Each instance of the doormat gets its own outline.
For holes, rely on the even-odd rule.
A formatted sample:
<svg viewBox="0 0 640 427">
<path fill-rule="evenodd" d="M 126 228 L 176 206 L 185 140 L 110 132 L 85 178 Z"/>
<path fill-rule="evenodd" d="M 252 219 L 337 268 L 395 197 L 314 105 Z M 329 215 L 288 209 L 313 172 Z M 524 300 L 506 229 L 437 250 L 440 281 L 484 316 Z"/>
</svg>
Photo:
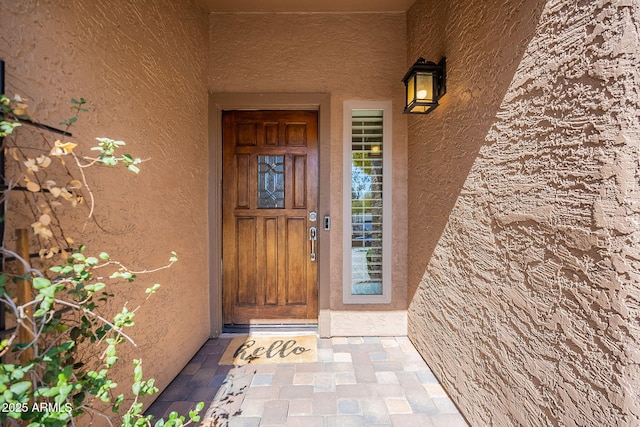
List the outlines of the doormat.
<svg viewBox="0 0 640 427">
<path fill-rule="evenodd" d="M 317 339 L 315 335 L 286 336 L 265 336 L 260 335 L 256 336 L 237 337 L 232 340 L 225 351 L 220 360 L 219 365 L 273 364 L 294 363 L 309 363 L 317 361 Z"/>
</svg>

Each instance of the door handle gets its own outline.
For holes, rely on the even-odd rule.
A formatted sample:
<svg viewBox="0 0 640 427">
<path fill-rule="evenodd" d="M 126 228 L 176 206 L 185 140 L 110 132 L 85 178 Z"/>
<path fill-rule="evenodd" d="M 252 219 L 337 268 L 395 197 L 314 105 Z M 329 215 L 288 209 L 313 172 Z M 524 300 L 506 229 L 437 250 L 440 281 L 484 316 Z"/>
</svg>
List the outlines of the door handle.
<svg viewBox="0 0 640 427">
<path fill-rule="evenodd" d="M 312 261 L 316 261 L 316 252 L 315 243 L 317 239 L 317 231 L 316 227 L 310 227 L 309 230 L 309 239 L 311 242 L 311 247 L 310 260 Z"/>
</svg>

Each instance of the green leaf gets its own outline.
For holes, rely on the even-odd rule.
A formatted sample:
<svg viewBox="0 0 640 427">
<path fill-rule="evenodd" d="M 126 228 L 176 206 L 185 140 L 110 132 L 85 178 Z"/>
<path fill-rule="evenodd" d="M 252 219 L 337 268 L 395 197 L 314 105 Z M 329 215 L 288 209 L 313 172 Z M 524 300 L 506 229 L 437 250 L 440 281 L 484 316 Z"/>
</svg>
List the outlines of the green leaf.
<svg viewBox="0 0 640 427">
<path fill-rule="evenodd" d="M 100 159 L 103 164 L 107 166 L 115 166 L 117 163 L 117 161 L 115 157 L 111 156 L 105 156 Z"/>
<path fill-rule="evenodd" d="M 97 265 L 99 261 L 98 260 L 96 257 L 87 257 L 85 261 L 89 266 L 93 266 Z"/>
<path fill-rule="evenodd" d="M 101 252 L 99 256 L 100 259 L 105 260 L 105 261 L 109 259 L 109 255 L 105 252 Z"/>
<path fill-rule="evenodd" d="M 133 164 L 131 164 L 127 166 L 127 169 L 132 172 L 136 174 L 138 174 L 140 171 L 140 169 L 136 166 Z"/>
<path fill-rule="evenodd" d="M 15 122 L 0 121 L 0 137 L 4 137 L 12 134 L 15 128 L 19 127 L 20 123 Z"/>
<path fill-rule="evenodd" d="M 56 396 L 60 391 L 58 387 L 52 387 L 50 388 L 41 388 L 37 390 L 34 394 L 37 396 L 52 397 Z"/>
<path fill-rule="evenodd" d="M 199 414 L 203 409 L 204 408 L 204 404 L 203 402 L 199 402 L 194 410 L 189 411 L 189 416 L 191 421 L 195 423 L 199 423 L 201 419 L 200 415 Z"/>
<path fill-rule="evenodd" d="M 44 307 L 40 307 L 33 313 L 34 317 L 38 318 L 43 316 L 48 312 L 48 308 Z"/>
<path fill-rule="evenodd" d="M 118 357 L 116 356 L 110 356 L 105 358 L 105 363 L 108 367 L 112 367 L 118 360 Z"/>
<path fill-rule="evenodd" d="M 147 294 L 151 294 L 156 292 L 161 286 L 161 285 L 156 283 L 151 287 L 146 289 L 145 292 Z"/>
<path fill-rule="evenodd" d="M 124 401 L 124 395 L 122 394 L 120 394 L 115 400 L 112 406 L 112 409 L 114 413 L 117 413 L 119 409 L 120 404 Z"/>
<path fill-rule="evenodd" d="M 40 290 L 48 287 L 52 285 L 50 280 L 43 277 L 37 277 L 33 279 L 33 287 L 38 290 Z"/>
<path fill-rule="evenodd" d="M 98 292 L 105 288 L 105 283 L 101 282 L 96 282 L 98 283 L 86 285 L 85 288 L 87 291 L 92 292 Z"/>
<path fill-rule="evenodd" d="M 80 337 L 81 330 L 77 327 L 73 327 L 70 332 L 70 338 L 75 340 Z"/>
<path fill-rule="evenodd" d="M 139 360 L 134 360 L 135 367 L 134 370 L 134 381 L 136 382 L 140 382 L 142 379 L 143 372 L 142 369 L 141 364 Z"/>
<path fill-rule="evenodd" d="M 65 125 L 69 126 L 76 122 L 77 121 L 77 117 L 72 117 L 70 118 L 65 120 L 61 122 L 58 123 L 61 125 Z"/>
<path fill-rule="evenodd" d="M 19 396 L 25 393 L 31 387 L 32 383 L 29 381 L 21 381 L 23 382 L 19 382 L 12 385 L 9 390 L 15 395 Z"/>
</svg>

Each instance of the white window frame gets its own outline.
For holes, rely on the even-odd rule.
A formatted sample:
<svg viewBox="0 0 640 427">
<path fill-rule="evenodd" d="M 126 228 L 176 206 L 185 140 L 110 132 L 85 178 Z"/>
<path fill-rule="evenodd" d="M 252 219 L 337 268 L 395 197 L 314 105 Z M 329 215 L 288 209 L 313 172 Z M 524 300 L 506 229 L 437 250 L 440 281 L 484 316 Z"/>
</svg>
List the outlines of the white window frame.
<svg viewBox="0 0 640 427">
<path fill-rule="evenodd" d="M 393 183 L 392 176 L 392 101 L 345 101 L 343 107 L 343 229 L 343 304 L 391 304 L 392 290 L 392 189 Z M 352 146 L 352 110 L 383 110 L 383 181 L 382 260 L 382 295 L 352 295 L 352 221 L 351 206 Z"/>
</svg>

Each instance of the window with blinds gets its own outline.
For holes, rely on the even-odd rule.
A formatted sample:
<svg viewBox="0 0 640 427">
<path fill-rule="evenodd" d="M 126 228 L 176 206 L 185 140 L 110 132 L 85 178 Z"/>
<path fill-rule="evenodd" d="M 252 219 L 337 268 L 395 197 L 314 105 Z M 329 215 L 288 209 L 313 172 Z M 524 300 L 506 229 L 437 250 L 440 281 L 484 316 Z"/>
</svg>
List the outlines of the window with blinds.
<svg viewBox="0 0 640 427">
<path fill-rule="evenodd" d="M 351 291 L 352 295 L 382 295 L 383 291 L 382 277 L 383 267 L 382 253 L 383 246 L 383 156 L 385 147 L 383 145 L 383 110 L 353 110 L 351 120 L 351 260 L 352 264 Z"/>
<path fill-rule="evenodd" d="M 343 226 L 344 232 L 343 249 L 343 303 L 348 304 L 385 304 L 391 302 L 392 253 L 391 222 L 392 215 L 391 196 L 392 190 L 391 101 L 344 101 L 344 178 L 343 191 L 344 197 Z"/>
</svg>

